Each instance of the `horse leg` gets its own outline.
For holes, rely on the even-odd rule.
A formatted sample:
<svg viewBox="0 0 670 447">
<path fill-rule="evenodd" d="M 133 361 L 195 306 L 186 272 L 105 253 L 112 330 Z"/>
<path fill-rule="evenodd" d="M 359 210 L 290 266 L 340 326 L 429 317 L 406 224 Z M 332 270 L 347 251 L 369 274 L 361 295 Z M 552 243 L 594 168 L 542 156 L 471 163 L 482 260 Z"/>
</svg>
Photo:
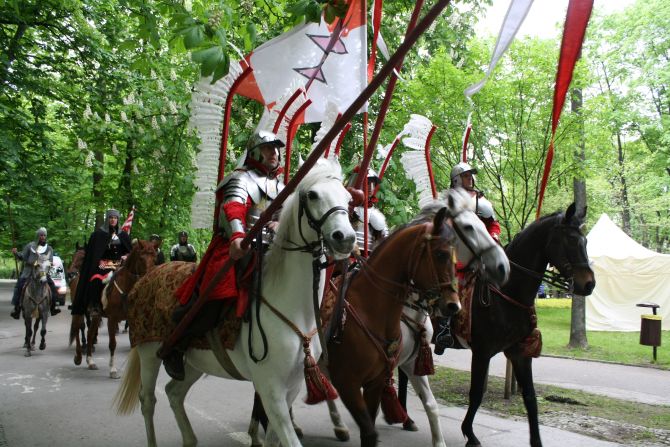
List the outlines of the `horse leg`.
<svg viewBox="0 0 670 447">
<path fill-rule="evenodd" d="M 398 368 L 398 399 L 403 409 L 407 412 L 407 409 L 406 403 L 407 399 L 408 375 L 400 368 Z M 418 428 L 413 420 L 407 413 L 407 420 L 403 424 L 403 430 L 410 431 L 418 431 Z"/>
<path fill-rule="evenodd" d="M 471 373 L 471 381 L 469 395 L 469 403 L 466 415 L 461 425 L 462 434 L 468 438 L 466 447 L 472 447 L 481 446 L 480 442 L 474 433 L 472 425 L 477 411 L 481 404 L 487 379 L 490 358 L 474 351 L 472 352 Z"/>
<path fill-rule="evenodd" d="M 32 330 L 32 334 L 31 341 L 30 345 L 32 350 L 35 350 L 35 346 L 37 334 L 39 326 L 41 320 L 41 316 L 38 316 L 35 320 Z"/>
<path fill-rule="evenodd" d="M 46 326 L 48 318 L 48 315 L 50 311 L 49 309 L 45 309 L 44 317 L 41 317 L 42 327 L 40 332 L 41 340 L 39 347 L 40 350 L 45 350 L 46 348 L 46 342 L 45 338 L 47 333 Z"/>
<path fill-rule="evenodd" d="M 141 389 L 139 395 L 141 410 L 145 422 L 145 426 L 148 447 L 156 447 L 157 445 L 154 422 L 153 418 L 155 410 L 156 399 L 155 394 L 155 388 L 162 361 L 156 356 L 156 352 L 161 343 L 152 342 L 139 345 L 136 348 L 140 358 Z"/>
<path fill-rule="evenodd" d="M 264 447 L 281 447 L 282 444 L 280 442 L 279 433 L 272 425 L 268 423 L 266 429 L 266 434 L 264 442 Z M 295 399 L 300 391 L 300 387 L 297 388 L 286 393 L 286 403 L 289 409 L 289 414 L 291 418 L 292 426 L 295 432 L 296 425 L 293 420 L 292 411 L 292 404 Z M 297 431 L 295 436 L 302 436 Z M 266 422 L 268 422 L 266 415 Z M 261 406 L 262 408 L 262 401 Z"/>
<path fill-rule="evenodd" d="M 113 379 L 119 379 L 120 375 L 118 374 L 118 370 L 115 364 L 116 335 L 113 329 L 117 327 L 117 323 L 115 319 L 109 316 L 107 321 L 109 336 L 109 342 L 110 358 L 109 363 L 110 371 L 109 376 Z"/>
<path fill-rule="evenodd" d="M 265 410 L 269 420 L 270 429 L 266 434 L 266 447 L 275 434 L 283 447 L 299 447 L 301 444 L 291 422 L 290 411 L 287 401 L 286 390 L 286 385 L 279 383 L 275 380 L 268 380 L 264 381 L 258 381 L 258 385 L 257 391 L 261 398 Z"/>
<path fill-rule="evenodd" d="M 74 365 L 80 365 L 82 360 L 82 345 L 80 337 L 80 332 L 83 339 L 84 335 L 84 331 L 83 329 L 84 323 L 84 317 L 81 315 L 73 315 L 71 324 L 70 333 L 70 345 L 74 338 L 75 344 L 75 348 Z"/>
<path fill-rule="evenodd" d="M 334 383 L 342 401 L 352 416 L 359 427 L 362 447 L 367 446 L 376 446 L 378 435 L 375 429 L 373 421 L 369 413 L 362 395 L 358 384 Z"/>
<path fill-rule="evenodd" d="M 507 350 L 505 353 L 512 362 L 513 370 L 522 389 L 522 394 L 524 403 L 528 416 L 530 435 L 530 445 L 533 447 L 541 447 L 542 445 L 539 431 L 538 410 L 537 403 L 532 374 L 532 358 L 523 356 L 522 353 L 517 351 L 508 353 Z"/>
<path fill-rule="evenodd" d="M 93 349 L 93 344 L 91 341 L 96 339 L 97 337 L 98 328 L 101 322 L 101 318 L 99 314 L 92 317 L 92 324 L 89 325 L 88 332 L 88 341 L 86 349 L 87 355 L 86 359 L 89 370 L 97 370 L 98 368 L 94 360 L 92 355 Z"/>
<path fill-rule="evenodd" d="M 30 316 L 26 317 L 26 314 L 24 310 L 24 320 L 25 328 L 26 332 L 24 342 L 24 347 L 26 350 L 25 354 L 26 358 L 31 356 L 31 339 L 33 330 L 32 329 L 32 317 Z"/>
<path fill-rule="evenodd" d="M 345 442 L 350 439 L 350 435 L 348 427 L 343 422 L 337 407 L 335 400 L 328 400 L 326 401 L 328 408 L 330 417 L 333 424 L 333 428 L 336 438 L 341 441 Z"/>
<path fill-rule="evenodd" d="M 251 439 L 251 447 L 263 447 L 263 442 L 260 437 L 259 432 L 259 427 L 261 424 L 266 432 L 267 432 L 268 421 L 259 395 L 255 391 L 251 418 L 250 419 L 250 424 L 247 432 Z"/>
<path fill-rule="evenodd" d="M 432 443 L 432 447 L 447 447 L 442 433 L 439 416 L 439 407 L 430 388 L 429 382 L 427 376 L 418 376 L 408 373 L 409 379 L 411 382 L 414 389 L 421 400 L 427 415 L 431 431 Z M 407 365 L 407 368 L 413 368 L 413 365 Z"/>
<path fill-rule="evenodd" d="M 185 377 L 183 381 L 171 380 L 166 386 L 165 390 L 179 428 L 182 435 L 182 441 L 184 447 L 197 446 L 197 438 L 193 430 L 185 410 L 184 403 L 186 395 L 193 384 L 201 377 L 203 373 L 197 370 L 185 362 Z"/>
</svg>

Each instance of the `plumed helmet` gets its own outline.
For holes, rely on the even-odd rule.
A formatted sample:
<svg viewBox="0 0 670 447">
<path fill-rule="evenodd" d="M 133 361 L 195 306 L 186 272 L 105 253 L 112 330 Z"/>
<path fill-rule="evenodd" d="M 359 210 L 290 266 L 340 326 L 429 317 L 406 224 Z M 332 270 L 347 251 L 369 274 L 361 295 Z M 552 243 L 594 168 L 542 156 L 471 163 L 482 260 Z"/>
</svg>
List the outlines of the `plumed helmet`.
<svg viewBox="0 0 670 447">
<path fill-rule="evenodd" d="M 45 237 L 47 236 L 47 232 L 46 228 L 42 227 L 41 227 L 37 230 L 36 231 L 36 239 L 39 239 L 40 235 L 44 235 Z"/>
<path fill-rule="evenodd" d="M 272 132 L 260 130 L 254 133 L 249 140 L 247 144 L 247 158 L 251 158 L 259 162 L 263 161 L 260 148 L 265 145 L 270 145 L 276 148 L 283 147 L 286 145 Z"/>
<path fill-rule="evenodd" d="M 452 168 L 450 176 L 451 182 L 451 187 L 463 187 L 461 176 L 464 173 L 469 172 L 473 173 L 473 186 L 475 181 L 474 176 L 477 172 L 477 169 L 471 167 L 468 163 L 464 162 L 460 162 Z"/>
</svg>

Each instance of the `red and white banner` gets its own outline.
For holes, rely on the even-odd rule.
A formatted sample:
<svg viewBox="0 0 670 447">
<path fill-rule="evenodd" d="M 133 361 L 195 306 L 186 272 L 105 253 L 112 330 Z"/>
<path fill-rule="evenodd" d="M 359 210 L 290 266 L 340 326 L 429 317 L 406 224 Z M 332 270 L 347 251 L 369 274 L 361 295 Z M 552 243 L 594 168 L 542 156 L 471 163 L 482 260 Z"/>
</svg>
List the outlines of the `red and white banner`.
<svg viewBox="0 0 670 447">
<path fill-rule="evenodd" d="M 337 105 L 339 112 L 344 112 L 367 85 L 367 36 L 365 3 L 361 0 L 351 0 L 349 9 L 343 21 L 340 36 L 330 52 L 326 54 L 332 31 L 337 29 L 337 21 L 329 25 L 322 19 L 320 23 L 312 23 L 300 25 L 257 48 L 245 58 L 247 62 L 253 69 L 253 73 L 243 81 L 236 93 L 256 100 L 269 107 L 276 101 L 290 91 L 295 91 L 297 87 L 305 85 L 314 74 L 314 80 L 307 90 L 307 96 L 313 103 L 306 111 L 303 122 L 317 122 L 322 121 L 327 103 L 332 102 Z"/>
<path fill-rule="evenodd" d="M 121 228 L 121 231 L 123 231 L 130 235 L 132 225 L 134 217 L 135 209 L 133 206 L 127 218 L 123 224 Z"/>
</svg>

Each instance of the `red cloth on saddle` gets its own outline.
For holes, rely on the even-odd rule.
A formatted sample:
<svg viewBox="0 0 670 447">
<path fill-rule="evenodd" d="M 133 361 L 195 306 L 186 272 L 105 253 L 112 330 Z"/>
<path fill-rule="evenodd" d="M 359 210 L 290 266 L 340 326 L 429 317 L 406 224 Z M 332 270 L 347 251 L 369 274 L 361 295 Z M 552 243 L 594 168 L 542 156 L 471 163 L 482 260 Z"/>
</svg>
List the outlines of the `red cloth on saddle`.
<svg viewBox="0 0 670 447">
<path fill-rule="evenodd" d="M 199 289 L 199 293 L 203 293 L 212 279 L 221 268 L 229 259 L 230 240 L 225 239 L 220 235 L 216 235 L 212 240 L 196 271 L 176 290 L 175 295 L 182 305 L 186 304 L 190 299 L 198 283 L 200 284 Z M 248 294 L 246 288 L 238 288 L 236 276 L 236 268 L 230 268 L 218 283 L 209 296 L 208 300 L 214 300 L 237 299 L 236 314 L 239 318 L 243 315 L 248 303 Z M 249 267 L 253 266 L 252 262 Z"/>
</svg>

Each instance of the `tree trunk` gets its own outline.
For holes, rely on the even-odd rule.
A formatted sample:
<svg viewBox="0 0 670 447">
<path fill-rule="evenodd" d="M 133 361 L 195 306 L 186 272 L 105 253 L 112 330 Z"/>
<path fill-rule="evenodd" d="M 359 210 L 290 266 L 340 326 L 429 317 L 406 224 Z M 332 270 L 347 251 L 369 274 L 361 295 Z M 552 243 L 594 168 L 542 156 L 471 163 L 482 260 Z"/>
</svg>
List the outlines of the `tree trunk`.
<svg viewBox="0 0 670 447">
<path fill-rule="evenodd" d="M 584 296 L 578 295 L 573 295 L 572 301 L 570 339 L 568 346 L 572 348 L 584 348 L 588 347 L 585 322 L 585 300 Z M 583 135 L 583 122 L 581 119 L 582 97 L 582 90 L 577 88 L 572 91 L 571 107 L 573 112 L 580 117 L 580 139 L 575 152 L 575 161 L 576 165 L 582 167 L 585 163 L 585 145 Z M 574 198 L 576 209 L 576 214 L 580 214 L 586 210 L 586 185 L 581 172 L 578 177 L 573 178 Z"/>
</svg>

